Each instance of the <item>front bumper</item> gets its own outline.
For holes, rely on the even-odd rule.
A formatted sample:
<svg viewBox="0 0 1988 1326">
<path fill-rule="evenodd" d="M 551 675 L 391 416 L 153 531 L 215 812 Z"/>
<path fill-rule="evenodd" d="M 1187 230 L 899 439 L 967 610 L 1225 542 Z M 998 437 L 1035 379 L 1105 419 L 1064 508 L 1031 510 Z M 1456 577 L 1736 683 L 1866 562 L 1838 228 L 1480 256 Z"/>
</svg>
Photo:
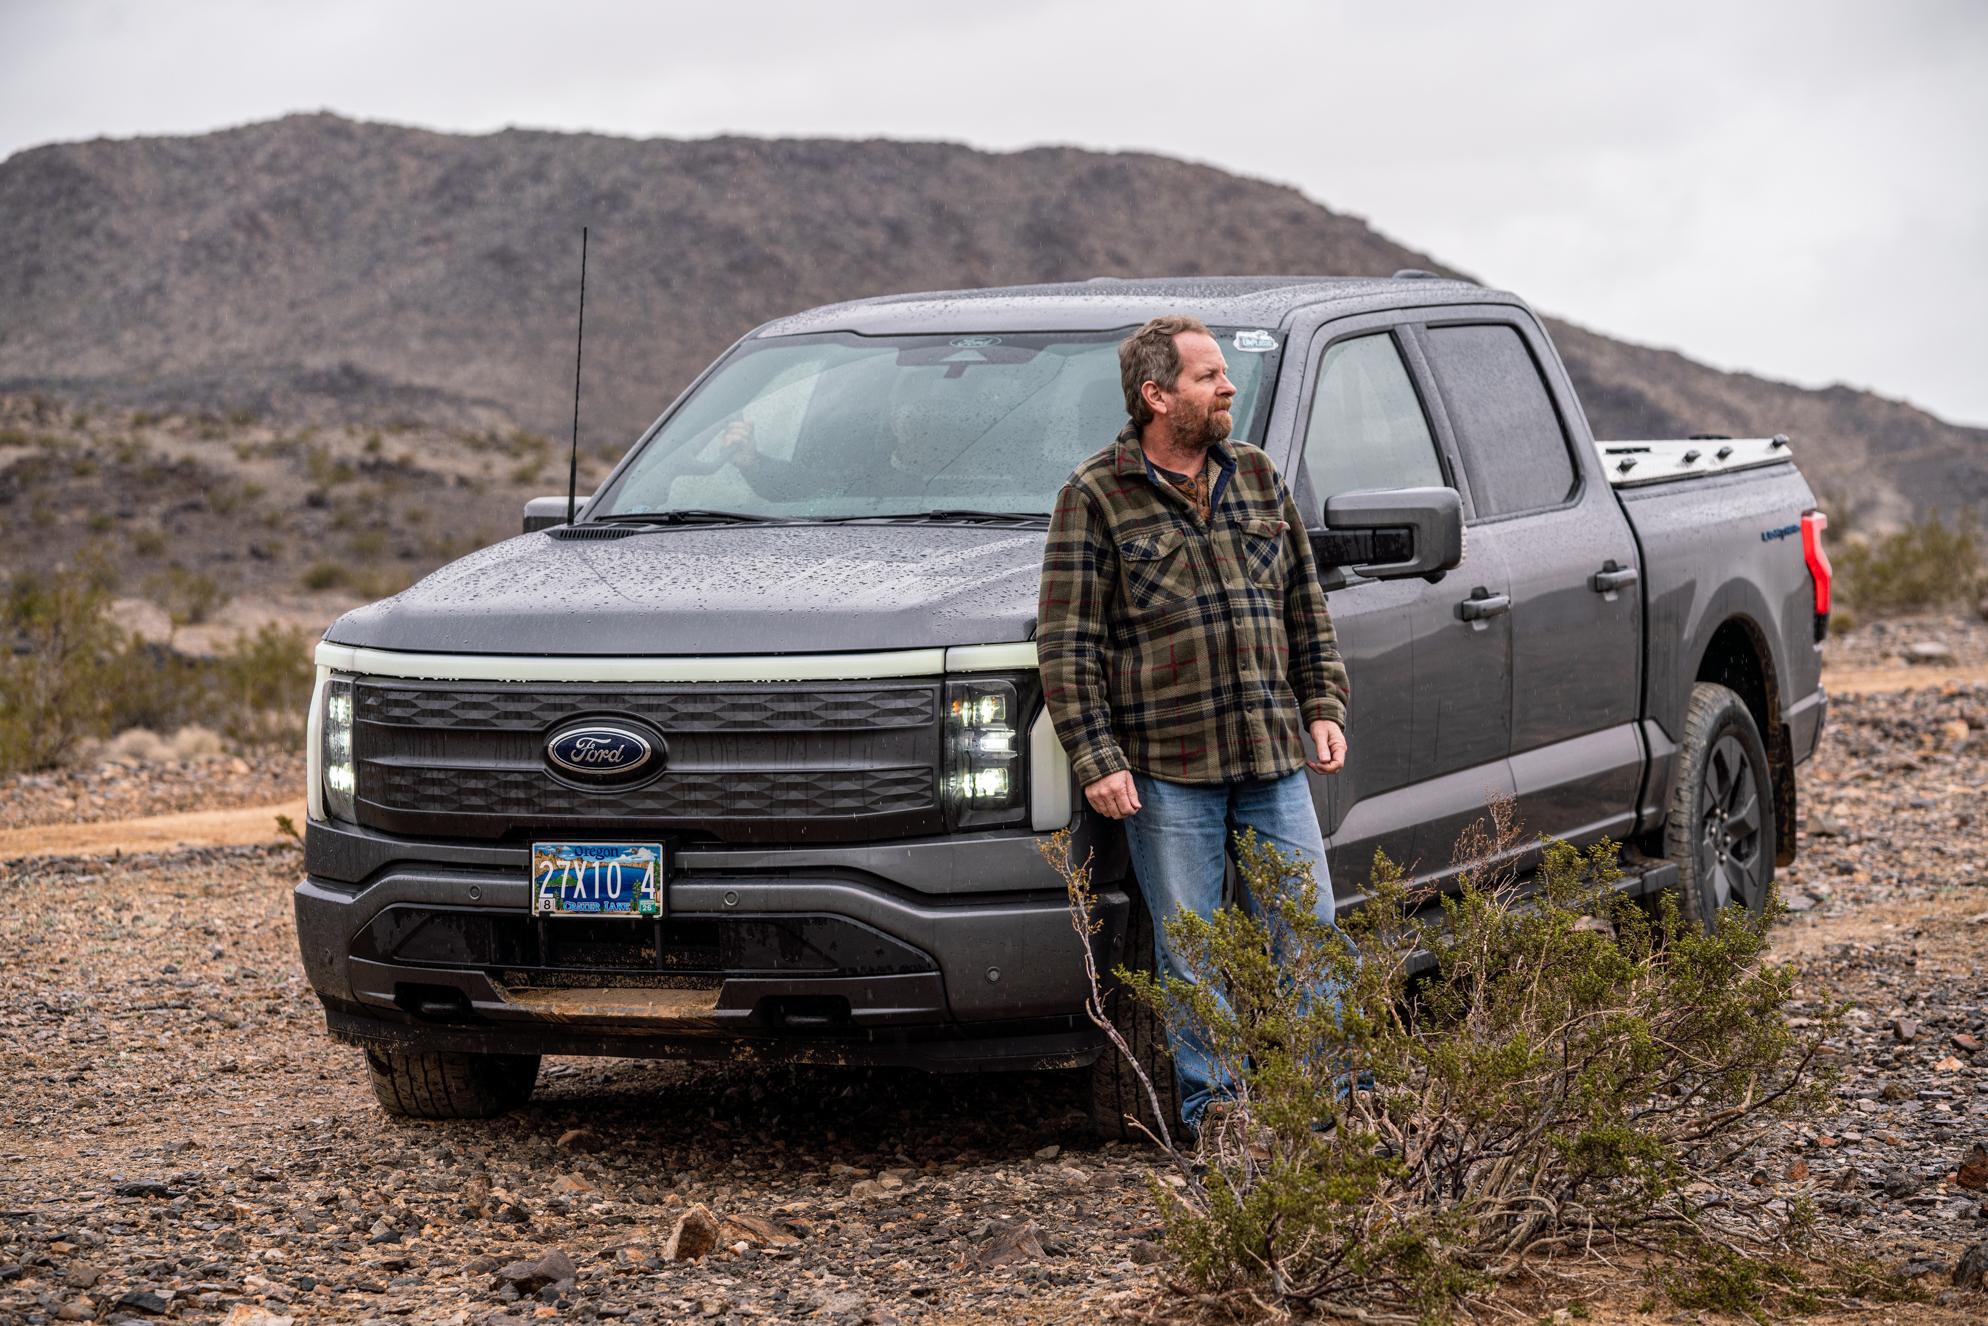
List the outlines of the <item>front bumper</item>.
<svg viewBox="0 0 1988 1326">
<path fill-rule="evenodd" d="M 530 920 L 527 851 L 523 846 L 407 840 L 349 826 L 312 822 L 307 839 L 306 872 L 294 896 L 300 952 L 333 1034 L 354 1041 L 438 1050 L 583 1055 L 718 1057 L 746 1052 L 760 1058 L 964 1069 L 1069 1065 L 1094 1057 L 1100 1041 L 1082 1011 L 1087 993 L 1081 951 L 1058 880 L 1036 852 L 1037 834 L 1007 832 L 850 847 L 685 850 L 676 859 L 663 923 Z M 1117 960 L 1129 905 L 1123 886 L 1101 889 L 1098 954 L 1105 966 Z M 600 944 L 566 943 L 575 933 L 604 938 L 615 960 L 598 962 Z M 1081 823 L 1075 834 L 1079 861 L 1093 846 Z M 656 961 L 625 958 L 646 942 Z M 1107 867 L 1123 855 L 1098 845 Z"/>
</svg>

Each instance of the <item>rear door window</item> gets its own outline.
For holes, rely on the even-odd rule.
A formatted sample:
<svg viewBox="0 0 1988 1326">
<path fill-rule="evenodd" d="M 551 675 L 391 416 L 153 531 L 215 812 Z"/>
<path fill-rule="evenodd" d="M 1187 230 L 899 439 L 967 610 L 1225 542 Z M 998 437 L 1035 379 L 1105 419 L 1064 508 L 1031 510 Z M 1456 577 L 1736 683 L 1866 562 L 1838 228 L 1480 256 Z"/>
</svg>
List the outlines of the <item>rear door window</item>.
<svg viewBox="0 0 1988 1326">
<path fill-rule="evenodd" d="M 1430 327 L 1424 332 L 1428 353 L 1471 488 L 1476 515 L 1481 518 L 1559 506 L 1569 498 L 1575 486 L 1575 472 L 1563 428 L 1535 362 L 1517 328 L 1503 324 Z"/>
<path fill-rule="evenodd" d="M 1419 399 L 1391 334 L 1383 332 L 1340 340 L 1328 348 L 1321 363 L 1304 441 L 1303 466 L 1318 501 L 1351 491 L 1446 485 L 1432 435 Z"/>
</svg>

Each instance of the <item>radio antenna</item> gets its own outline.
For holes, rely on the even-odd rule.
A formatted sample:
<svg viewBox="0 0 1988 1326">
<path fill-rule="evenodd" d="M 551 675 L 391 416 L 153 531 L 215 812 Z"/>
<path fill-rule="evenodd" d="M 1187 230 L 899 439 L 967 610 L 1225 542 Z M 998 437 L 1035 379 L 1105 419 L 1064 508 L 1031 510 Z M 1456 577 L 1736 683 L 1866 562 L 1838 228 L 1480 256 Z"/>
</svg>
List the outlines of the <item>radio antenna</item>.
<svg viewBox="0 0 1988 1326">
<path fill-rule="evenodd" d="M 588 227 L 582 226 L 582 258 L 580 282 L 578 332 L 576 343 L 574 402 L 572 429 L 572 445 L 569 463 L 569 487 L 566 518 L 567 525 L 573 524 L 576 516 L 577 478 L 577 459 L 582 359 L 584 343 L 584 321 L 588 234 Z"/>
</svg>

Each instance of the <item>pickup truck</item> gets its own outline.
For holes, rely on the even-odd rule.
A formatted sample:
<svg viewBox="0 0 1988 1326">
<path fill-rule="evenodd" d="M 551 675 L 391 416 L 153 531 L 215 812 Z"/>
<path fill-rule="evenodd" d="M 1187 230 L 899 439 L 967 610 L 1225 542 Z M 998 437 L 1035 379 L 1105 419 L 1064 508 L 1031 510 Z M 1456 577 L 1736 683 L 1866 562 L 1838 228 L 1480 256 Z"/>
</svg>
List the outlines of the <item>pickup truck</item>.
<svg viewBox="0 0 1988 1326">
<path fill-rule="evenodd" d="M 1386 279 L 1266 277 L 1120 280 L 895 296 L 838 304 L 775 320 L 745 335 L 671 404 L 567 523 L 565 498 L 529 503 L 523 533 L 441 568 L 407 591 L 339 618 L 317 647 L 304 878 L 294 893 L 301 955 L 333 1036 L 361 1047 L 385 1109 L 422 1117 L 488 1116 L 527 1099 L 543 1054 L 772 1059 L 954 1070 L 1089 1068 L 1099 1127 L 1116 1132 L 1134 1109 L 1129 1078 L 1086 1017 L 1082 948 L 1038 841 L 1065 828 L 1100 883 L 1102 964 L 1151 960 L 1151 931 L 1117 825 L 1089 812 L 1041 700 L 1032 635 L 1046 519 L 1061 483 L 1124 422 L 1115 343 L 1152 315 L 1190 312 L 1214 328 L 1239 389 L 1233 437 L 1267 451 L 1303 509 L 1352 683 L 1347 768 L 1312 781 L 1341 905 L 1357 903 L 1377 849 L 1440 886 L 1458 833 L 1505 797 L 1529 833 L 1624 844 L 1630 890 L 1674 889 L 1697 915 L 1764 905 L 1773 871 L 1795 854 L 1796 767 L 1815 753 L 1827 706 L 1819 671 L 1831 589 L 1822 518 L 1784 438 L 1595 442 L 1547 332 L 1517 296 L 1408 272 Z"/>
</svg>

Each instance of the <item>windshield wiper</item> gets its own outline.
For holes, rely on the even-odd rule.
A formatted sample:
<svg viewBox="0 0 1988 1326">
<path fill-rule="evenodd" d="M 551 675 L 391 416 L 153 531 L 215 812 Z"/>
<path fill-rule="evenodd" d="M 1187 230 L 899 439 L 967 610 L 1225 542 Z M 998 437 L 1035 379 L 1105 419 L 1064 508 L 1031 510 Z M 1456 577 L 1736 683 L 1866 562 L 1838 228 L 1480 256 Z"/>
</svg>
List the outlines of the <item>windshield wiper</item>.
<svg viewBox="0 0 1988 1326">
<path fill-rule="evenodd" d="M 1041 513 L 963 509 L 935 509 L 919 512 L 886 513 L 833 518 L 836 523 L 877 522 L 906 522 L 996 524 L 1032 526 L 1047 523 L 1049 516 Z"/>
<path fill-rule="evenodd" d="M 793 518 L 724 510 L 699 508 L 686 508 L 657 512 L 615 514 L 584 522 L 590 524 L 634 523 L 650 525 L 791 523 Z"/>
</svg>

